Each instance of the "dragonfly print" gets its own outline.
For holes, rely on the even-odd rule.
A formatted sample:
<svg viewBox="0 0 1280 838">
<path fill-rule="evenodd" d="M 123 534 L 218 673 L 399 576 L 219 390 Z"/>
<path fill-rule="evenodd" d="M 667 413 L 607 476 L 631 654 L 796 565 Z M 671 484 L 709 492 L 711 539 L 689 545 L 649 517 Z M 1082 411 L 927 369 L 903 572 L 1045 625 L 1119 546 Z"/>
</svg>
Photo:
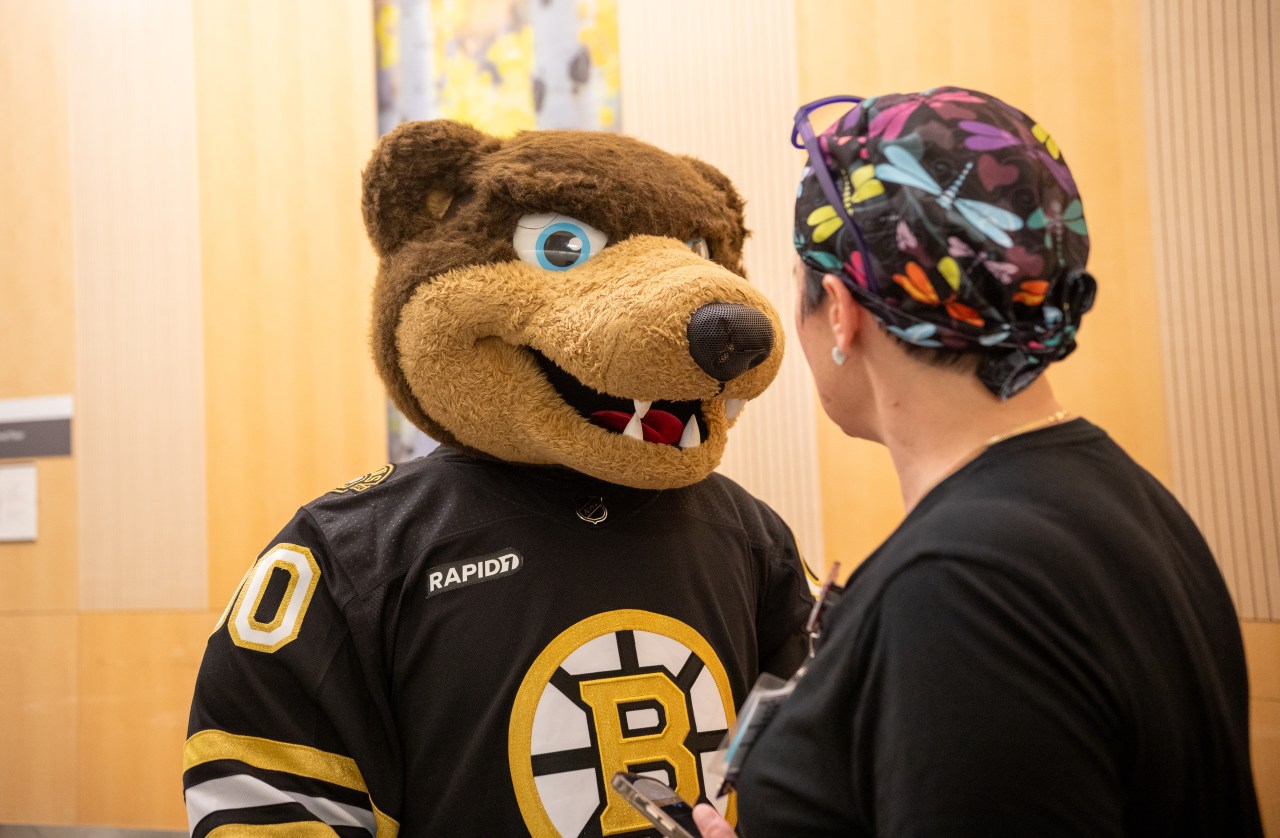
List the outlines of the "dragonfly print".
<svg viewBox="0 0 1280 838">
<path fill-rule="evenodd" d="M 1049 171 L 1061 187 L 1069 194 L 1074 194 L 1077 188 L 1068 168 L 1060 159 L 1060 152 L 1053 138 L 1037 124 L 1034 128 L 1033 135 L 1027 135 L 1025 127 L 1018 126 L 1022 136 L 990 124 L 965 119 L 957 124 L 968 134 L 964 143 L 968 149 L 980 151 L 992 151 L 1017 145 L 1026 147 Z"/>
<path fill-rule="evenodd" d="M 920 107 L 929 107 L 944 119 L 966 118 L 971 119 L 976 116 L 974 112 L 963 107 L 963 103 L 982 103 L 982 99 L 964 91 L 956 90 L 930 94 L 912 94 L 905 100 L 889 106 L 878 112 L 872 118 L 868 127 L 869 136 L 878 137 L 883 141 L 891 141 L 897 139 L 902 133 L 908 120 Z"/>
<path fill-rule="evenodd" d="M 1058 199 L 1051 200 L 1045 207 L 1037 208 L 1028 220 L 1027 225 L 1032 229 L 1043 229 L 1045 233 L 1045 247 L 1052 247 L 1060 265 L 1066 265 L 1063 249 L 1067 231 L 1086 238 L 1088 234 L 1081 201 L 1077 198 L 1072 201 L 1064 208 Z"/>
<path fill-rule="evenodd" d="M 998 206 L 978 200 L 958 197 L 958 193 L 974 166 L 972 161 L 967 162 L 964 168 L 945 189 L 929 174 L 911 152 L 898 145 L 885 145 L 884 154 L 888 162 L 876 165 L 875 174 L 878 180 L 912 187 L 920 190 L 937 199 L 938 206 L 948 211 L 954 208 L 967 223 L 981 234 L 1002 247 L 1010 247 L 1014 242 L 1007 232 L 1023 229 L 1024 223 L 1019 216 Z"/>
<path fill-rule="evenodd" d="M 949 236 L 948 241 L 948 254 L 958 259 L 971 259 L 970 266 L 980 265 L 999 280 L 1003 285 L 1009 285 L 1014 282 L 1020 271 L 1019 265 L 1010 262 L 993 260 L 987 250 L 976 251 L 966 242 L 955 236 Z"/>
</svg>

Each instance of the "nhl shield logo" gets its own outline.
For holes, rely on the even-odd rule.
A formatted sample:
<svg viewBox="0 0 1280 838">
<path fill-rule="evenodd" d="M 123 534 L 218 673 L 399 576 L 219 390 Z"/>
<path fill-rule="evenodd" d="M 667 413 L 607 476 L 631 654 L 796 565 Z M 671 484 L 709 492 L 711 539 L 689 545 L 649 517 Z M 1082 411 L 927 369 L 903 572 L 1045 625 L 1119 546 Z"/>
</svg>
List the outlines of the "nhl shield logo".
<svg viewBox="0 0 1280 838">
<path fill-rule="evenodd" d="M 735 716 L 727 671 L 701 634 L 679 620 L 646 611 L 624 610 L 595 615 L 565 630 L 540 653 L 523 680 L 513 707 L 508 739 L 511 776 L 523 819 L 533 836 L 623 836 L 651 830 L 651 825 L 610 787 L 609 780 L 617 770 L 648 774 L 666 783 L 687 800 L 695 801 L 706 793 L 705 769 Z M 733 796 L 719 803 L 731 822 L 736 821 Z"/>
</svg>

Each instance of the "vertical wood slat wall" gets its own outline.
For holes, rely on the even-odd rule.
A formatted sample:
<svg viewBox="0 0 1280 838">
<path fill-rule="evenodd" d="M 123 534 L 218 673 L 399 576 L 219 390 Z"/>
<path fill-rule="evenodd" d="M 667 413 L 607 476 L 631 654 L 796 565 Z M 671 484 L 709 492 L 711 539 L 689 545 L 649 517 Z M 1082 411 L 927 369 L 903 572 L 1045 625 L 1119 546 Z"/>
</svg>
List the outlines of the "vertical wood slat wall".
<svg viewBox="0 0 1280 838">
<path fill-rule="evenodd" d="M 76 405 L 74 456 L 38 459 L 40 540 L 0 546 L 0 822 L 182 829 L 181 756 L 192 686 L 209 631 L 243 569 L 300 504 L 385 460 L 384 400 L 367 351 L 366 317 L 375 264 L 359 220 L 359 173 L 376 138 L 371 8 L 368 0 L 315 3 L 305 0 L 0 0 L 0 359 L 0 398 L 72 394 Z"/>
<path fill-rule="evenodd" d="M 79 597 L 81 609 L 203 608 L 206 604 L 204 398 L 192 19 L 190 5 L 162 0 L 82 0 L 68 6 L 70 172 L 74 266 L 77 388 L 75 453 L 79 480 Z"/>
<path fill-rule="evenodd" d="M 746 244 L 745 259 L 749 280 L 771 300 L 790 333 L 795 299 L 792 271 L 792 203 L 803 158 L 787 151 L 796 98 L 795 12 L 791 0 L 751 4 L 748 12 L 738 0 L 649 0 L 619 3 L 622 131 L 672 152 L 696 156 L 725 171 L 745 199 L 747 224 L 752 233 Z M 818 487 L 815 398 L 799 344 L 790 341 L 779 377 L 763 395 L 748 405 L 730 435 L 721 471 L 773 506 L 792 528 L 802 550 L 815 570 L 823 563 L 822 509 Z"/>
<path fill-rule="evenodd" d="M 1276 143 L 1280 122 L 1280 11 L 1271 0 L 1146 0 L 1144 5 L 1153 214 L 1174 480 L 1174 489 L 1203 530 L 1219 560 L 1242 619 L 1280 620 L 1280 337 L 1280 292 L 1274 279 L 1280 247 L 1280 213 Z"/>
</svg>

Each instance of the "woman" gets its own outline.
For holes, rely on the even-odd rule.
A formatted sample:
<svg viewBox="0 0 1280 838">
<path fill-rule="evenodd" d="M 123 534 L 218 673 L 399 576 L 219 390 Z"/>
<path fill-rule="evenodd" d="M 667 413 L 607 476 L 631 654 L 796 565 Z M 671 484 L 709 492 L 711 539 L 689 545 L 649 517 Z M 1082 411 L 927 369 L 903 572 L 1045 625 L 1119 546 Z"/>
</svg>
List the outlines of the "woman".
<svg viewBox="0 0 1280 838">
<path fill-rule="evenodd" d="M 1236 614 L 1208 546 L 1177 501 L 1097 427 L 1068 413 L 1040 373 L 1072 351 L 1080 319 L 1093 304 L 1094 280 L 1085 270 L 1089 241 L 1078 189 L 1052 137 L 1025 114 L 992 97 L 965 89 L 944 88 L 862 101 L 817 138 L 808 124 L 809 105 L 796 116 L 809 155 L 796 202 L 798 334 L 825 410 L 847 435 L 884 443 L 892 455 L 908 514 L 903 523 L 859 569 L 825 619 L 820 647 L 795 691 L 750 752 L 738 789 L 740 827 L 746 835 L 1092 836 L 1107 835 L 1261 835 L 1248 751 L 1246 672 Z M 729 825 L 704 803 L 695 814 L 707 838 L 732 835 Z"/>
</svg>

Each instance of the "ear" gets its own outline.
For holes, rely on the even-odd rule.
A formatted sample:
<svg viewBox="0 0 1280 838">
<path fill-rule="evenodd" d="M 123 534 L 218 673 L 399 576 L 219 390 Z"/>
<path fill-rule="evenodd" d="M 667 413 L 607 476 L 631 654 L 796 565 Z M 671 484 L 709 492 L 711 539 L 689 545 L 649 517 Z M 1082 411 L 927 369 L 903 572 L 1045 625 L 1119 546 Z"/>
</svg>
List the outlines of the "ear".
<svg viewBox="0 0 1280 838">
<path fill-rule="evenodd" d="M 686 156 L 680 158 L 691 165 L 704 180 L 722 195 L 729 210 L 736 218 L 740 226 L 742 226 L 744 202 L 727 176 L 713 166 L 697 158 Z"/>
<path fill-rule="evenodd" d="M 367 232 L 379 255 L 384 256 L 396 250 L 408 240 L 437 224 L 454 199 L 470 188 L 474 164 L 501 145 L 501 141 L 464 124 L 448 120 L 410 122 L 400 125 L 381 139 L 363 173 L 362 211 Z"/>
<path fill-rule="evenodd" d="M 717 168 L 697 158 L 686 156 L 680 156 L 722 199 L 727 211 L 731 228 L 723 245 L 727 245 L 737 255 L 735 259 L 736 264 L 726 266 L 740 274 L 743 273 L 740 262 L 743 243 L 750 232 L 745 228 L 744 202 L 729 178 Z M 713 259 L 717 258 L 713 252 Z"/>
<path fill-rule="evenodd" d="M 864 322 L 864 310 L 855 302 L 851 293 L 842 281 L 832 273 L 824 275 L 822 283 L 824 289 L 831 300 L 827 313 L 835 345 L 846 355 L 851 355 L 853 342 Z"/>
</svg>

